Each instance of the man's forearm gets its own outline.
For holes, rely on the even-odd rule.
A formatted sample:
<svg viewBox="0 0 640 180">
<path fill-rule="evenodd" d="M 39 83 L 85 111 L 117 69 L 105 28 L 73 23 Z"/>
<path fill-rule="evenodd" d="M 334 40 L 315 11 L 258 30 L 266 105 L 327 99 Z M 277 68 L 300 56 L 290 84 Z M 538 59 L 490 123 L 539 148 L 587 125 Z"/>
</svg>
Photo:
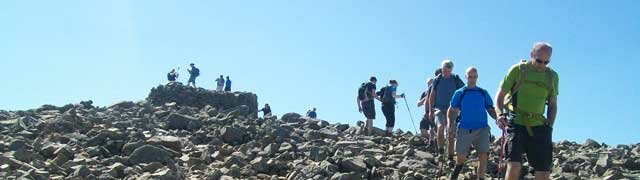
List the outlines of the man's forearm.
<svg viewBox="0 0 640 180">
<path fill-rule="evenodd" d="M 495 109 L 488 109 L 488 112 L 491 117 L 495 120 L 497 120 L 497 115 Z"/>
<path fill-rule="evenodd" d="M 449 125 L 454 123 L 455 119 L 457 119 L 457 113 L 458 115 L 457 111 L 452 108 L 449 108 L 447 114 L 447 118 L 448 116 L 447 123 L 448 121 L 447 127 L 449 127 Z"/>
<path fill-rule="evenodd" d="M 557 111 L 557 104 L 550 104 L 547 111 L 547 116 L 548 122 L 550 126 L 553 126 L 555 122 Z"/>
</svg>

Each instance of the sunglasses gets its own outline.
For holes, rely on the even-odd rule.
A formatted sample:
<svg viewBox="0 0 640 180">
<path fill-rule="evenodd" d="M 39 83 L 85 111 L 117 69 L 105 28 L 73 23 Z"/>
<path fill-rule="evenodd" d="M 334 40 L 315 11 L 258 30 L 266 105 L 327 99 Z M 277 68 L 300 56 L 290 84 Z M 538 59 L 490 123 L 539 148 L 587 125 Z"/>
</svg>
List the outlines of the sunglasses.
<svg viewBox="0 0 640 180">
<path fill-rule="evenodd" d="M 551 61 L 543 61 L 539 59 L 535 59 L 535 61 L 536 63 L 548 65 L 550 62 Z"/>
</svg>

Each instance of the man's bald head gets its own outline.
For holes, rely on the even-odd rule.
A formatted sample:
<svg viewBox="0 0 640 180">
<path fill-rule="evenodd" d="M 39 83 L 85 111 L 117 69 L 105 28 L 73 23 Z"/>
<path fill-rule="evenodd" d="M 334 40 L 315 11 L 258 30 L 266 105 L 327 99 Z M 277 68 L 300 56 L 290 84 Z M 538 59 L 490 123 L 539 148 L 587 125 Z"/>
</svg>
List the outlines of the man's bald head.
<svg viewBox="0 0 640 180">
<path fill-rule="evenodd" d="M 467 68 L 465 77 L 467 78 L 467 83 L 469 86 L 470 87 L 475 87 L 477 83 L 478 76 L 478 72 L 477 68 L 473 67 L 468 67 L 470 68 Z"/>
<path fill-rule="evenodd" d="M 552 54 L 552 47 L 549 43 L 545 42 L 535 42 L 532 48 L 532 53 L 535 55 L 540 55 L 544 53 Z"/>
<path fill-rule="evenodd" d="M 552 53 L 552 48 L 550 44 L 546 42 L 536 42 L 534 44 L 530 54 L 533 64 L 536 69 L 541 70 L 545 69 L 550 60 Z"/>
</svg>

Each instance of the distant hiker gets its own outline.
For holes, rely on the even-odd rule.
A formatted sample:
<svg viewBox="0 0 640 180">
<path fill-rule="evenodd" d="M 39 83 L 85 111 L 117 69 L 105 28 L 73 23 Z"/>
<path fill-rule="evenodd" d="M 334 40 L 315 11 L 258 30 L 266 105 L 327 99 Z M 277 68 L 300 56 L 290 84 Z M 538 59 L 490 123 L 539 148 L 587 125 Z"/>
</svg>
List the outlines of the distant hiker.
<svg viewBox="0 0 640 180">
<path fill-rule="evenodd" d="M 311 108 L 311 109 L 307 111 L 306 116 L 310 118 L 316 119 L 317 115 L 316 110 L 316 108 L 315 107 Z"/>
<path fill-rule="evenodd" d="M 196 68 L 194 63 L 191 63 L 190 66 L 191 68 L 186 70 L 189 72 L 190 76 L 189 80 L 187 85 L 193 84 L 194 89 L 196 86 L 196 79 L 200 74 L 200 70 L 197 68 Z"/>
<path fill-rule="evenodd" d="M 535 169 L 535 179 L 549 179 L 552 160 L 552 133 L 557 113 L 557 102 L 559 77 L 557 73 L 548 66 L 552 52 L 552 48 L 550 44 L 543 42 L 538 42 L 534 44 L 530 54 L 530 60 L 521 62 L 511 67 L 501 83 L 496 98 L 496 111 L 499 115 L 497 123 L 502 128 L 507 128 L 506 143 L 506 158 L 508 161 L 505 180 L 519 179 L 523 152 L 526 153 L 530 165 Z M 546 102 L 548 105 L 546 112 L 546 118 L 544 115 Z"/>
<path fill-rule="evenodd" d="M 452 60 L 446 59 L 441 63 L 442 74 L 436 77 L 431 88 L 429 100 L 429 106 L 425 106 L 425 111 L 429 111 L 429 117 L 433 117 L 437 126 L 437 144 L 439 153 L 442 154 L 444 150 L 444 138 L 445 130 L 449 130 L 453 129 L 453 131 L 447 132 L 447 145 L 448 159 L 453 166 L 453 160 L 454 152 L 453 152 L 455 129 L 453 124 L 447 124 L 446 115 L 448 109 L 449 109 L 451 98 L 454 93 L 457 89 L 461 88 L 465 85 L 457 74 L 451 74 L 454 66 Z"/>
<path fill-rule="evenodd" d="M 175 82 L 179 75 L 178 74 L 175 69 L 173 69 L 167 74 L 167 78 L 169 82 Z"/>
<path fill-rule="evenodd" d="M 478 179 L 484 179 L 486 170 L 490 143 L 490 128 L 487 122 L 487 111 L 493 119 L 497 119 L 496 114 L 491 97 L 487 91 L 477 86 L 478 73 L 476 68 L 470 66 L 466 71 L 467 86 L 457 90 L 454 94 L 450 103 L 450 107 L 448 110 L 448 124 L 457 124 L 457 132 L 455 144 L 456 164 L 453 172 L 451 175 L 451 180 L 457 180 L 459 174 L 462 169 L 467 156 L 470 152 L 471 145 L 477 151 L 479 162 L 478 161 L 477 175 Z M 450 128 L 449 132 L 455 131 Z"/>
<path fill-rule="evenodd" d="M 436 144 L 435 141 L 435 136 L 436 136 L 435 132 L 436 126 L 433 117 L 429 117 L 428 112 L 425 107 L 425 110 L 422 119 L 420 123 L 421 136 L 429 139 L 428 145 L 432 146 Z M 428 103 L 429 96 L 432 84 L 433 84 L 433 79 L 435 78 L 428 78 L 427 81 L 427 88 L 422 93 L 419 101 L 418 102 L 418 107 L 420 107 Z M 434 72 L 434 77 L 436 77 L 441 74 L 441 69 L 439 68 Z"/>
<path fill-rule="evenodd" d="M 362 83 L 359 88 L 358 91 L 357 101 L 358 107 L 359 112 L 363 113 L 366 119 L 366 124 L 365 122 L 366 129 L 366 133 L 371 136 L 373 128 L 373 121 L 375 118 L 375 108 L 374 99 L 379 99 L 376 95 L 376 85 L 377 79 L 373 76 L 369 78 L 369 82 Z"/>
<path fill-rule="evenodd" d="M 226 76 L 226 79 L 224 91 L 229 92 L 231 91 L 231 81 L 229 76 Z"/>
<path fill-rule="evenodd" d="M 220 77 L 216 79 L 217 88 L 215 89 L 218 91 L 222 91 L 225 84 L 225 78 L 224 80 L 223 75 L 220 75 Z"/>
<path fill-rule="evenodd" d="M 258 111 L 258 112 L 262 111 L 263 113 L 263 117 L 272 116 L 272 114 L 269 104 L 267 104 L 269 103 L 265 104 L 263 108 Z"/>
<path fill-rule="evenodd" d="M 381 88 L 381 90 L 380 91 L 376 93 L 382 103 L 382 110 L 387 122 L 386 123 L 386 135 L 389 136 L 392 134 L 393 129 L 395 125 L 395 103 L 396 103 L 395 99 L 399 98 L 403 98 L 405 97 L 404 93 L 400 95 L 397 95 L 396 92 L 398 84 L 399 83 L 395 80 L 390 80 L 388 86 Z"/>
</svg>

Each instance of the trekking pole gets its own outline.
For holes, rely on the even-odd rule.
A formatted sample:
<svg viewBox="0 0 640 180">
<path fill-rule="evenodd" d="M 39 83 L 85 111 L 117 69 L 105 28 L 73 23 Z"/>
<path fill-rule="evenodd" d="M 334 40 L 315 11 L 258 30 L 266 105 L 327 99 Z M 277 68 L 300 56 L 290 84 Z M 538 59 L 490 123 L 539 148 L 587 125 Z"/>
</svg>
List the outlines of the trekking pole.
<svg viewBox="0 0 640 180">
<path fill-rule="evenodd" d="M 498 178 L 499 180 L 501 175 L 502 177 L 503 165 L 504 167 L 503 162 L 505 151 L 505 145 L 506 147 L 505 139 L 505 135 L 506 133 L 504 128 L 502 128 L 502 133 L 500 149 L 500 155 L 498 171 Z"/>
<path fill-rule="evenodd" d="M 416 127 L 415 128 L 415 123 L 413 119 L 412 114 L 408 105 L 408 103 L 406 99 L 406 96 L 402 97 L 404 98 L 406 106 L 410 116 L 410 118 L 412 122 L 413 128 L 414 126 L 414 132 L 415 130 L 416 134 L 419 134 Z"/>
</svg>

